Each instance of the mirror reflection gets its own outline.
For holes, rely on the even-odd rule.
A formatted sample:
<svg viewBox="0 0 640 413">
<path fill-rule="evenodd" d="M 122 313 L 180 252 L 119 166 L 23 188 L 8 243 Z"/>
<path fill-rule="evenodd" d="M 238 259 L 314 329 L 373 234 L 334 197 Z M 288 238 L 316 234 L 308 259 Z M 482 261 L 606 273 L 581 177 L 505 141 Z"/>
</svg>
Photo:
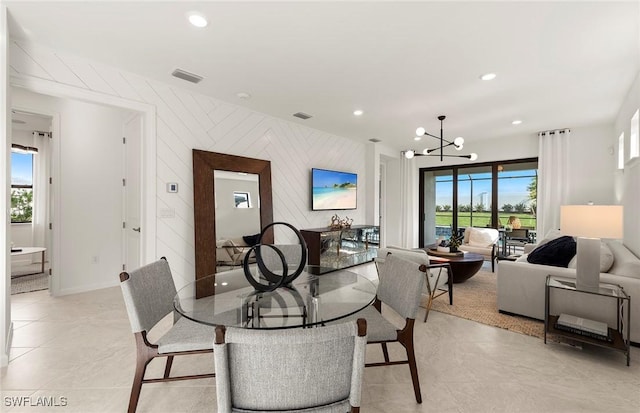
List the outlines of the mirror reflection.
<svg viewBox="0 0 640 413">
<path fill-rule="evenodd" d="M 259 174 L 214 170 L 215 204 L 215 222 L 217 242 L 216 263 L 216 272 L 231 270 L 242 265 L 244 258 L 250 247 L 254 245 L 261 230 L 260 209 Z"/>
</svg>

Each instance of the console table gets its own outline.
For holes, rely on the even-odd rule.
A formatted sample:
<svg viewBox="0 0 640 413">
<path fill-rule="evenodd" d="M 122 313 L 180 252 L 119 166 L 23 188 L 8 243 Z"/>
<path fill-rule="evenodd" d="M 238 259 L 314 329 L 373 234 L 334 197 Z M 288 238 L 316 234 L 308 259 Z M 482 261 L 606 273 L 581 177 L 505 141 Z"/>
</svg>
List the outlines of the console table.
<svg viewBox="0 0 640 413">
<path fill-rule="evenodd" d="M 600 282 L 598 291 L 582 290 L 577 287 L 575 279 L 552 275 L 548 275 L 545 284 L 545 324 L 544 341 L 546 345 L 548 333 L 578 341 L 623 352 L 626 356 L 626 365 L 630 366 L 630 298 L 620 285 Z M 550 309 L 551 303 L 550 290 L 560 290 L 575 294 L 582 294 L 585 300 L 589 300 L 589 297 L 599 296 L 612 300 L 616 303 L 617 320 L 615 326 L 608 326 L 608 333 L 611 338 L 609 342 L 580 333 L 579 328 L 574 331 L 567 331 L 557 328 L 559 314 L 552 314 Z"/>
<path fill-rule="evenodd" d="M 371 261 L 376 257 L 379 241 L 379 227 L 370 225 L 353 225 L 349 228 L 333 229 L 329 227 L 299 230 L 308 246 L 308 264 L 322 267 L 322 272 L 328 272 L 357 265 Z"/>
</svg>

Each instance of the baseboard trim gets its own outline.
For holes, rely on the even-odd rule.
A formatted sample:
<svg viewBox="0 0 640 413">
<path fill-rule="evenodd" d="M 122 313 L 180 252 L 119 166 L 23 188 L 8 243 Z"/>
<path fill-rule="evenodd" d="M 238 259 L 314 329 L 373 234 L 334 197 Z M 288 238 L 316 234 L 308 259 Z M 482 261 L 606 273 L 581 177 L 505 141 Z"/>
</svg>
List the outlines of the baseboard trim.
<svg viewBox="0 0 640 413">
<path fill-rule="evenodd" d="M 60 296 L 82 293 L 101 289 L 113 287 L 118 286 L 119 282 L 115 281 L 115 282 L 112 281 L 107 283 L 101 284 L 95 284 L 87 286 L 77 287 L 64 289 L 60 289 L 57 295 Z"/>
</svg>

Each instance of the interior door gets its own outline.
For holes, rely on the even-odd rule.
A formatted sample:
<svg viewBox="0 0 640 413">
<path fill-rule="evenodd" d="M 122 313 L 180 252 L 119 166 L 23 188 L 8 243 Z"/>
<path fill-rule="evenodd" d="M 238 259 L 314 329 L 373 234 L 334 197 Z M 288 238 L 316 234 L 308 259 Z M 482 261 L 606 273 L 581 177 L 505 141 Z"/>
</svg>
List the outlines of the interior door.
<svg viewBox="0 0 640 413">
<path fill-rule="evenodd" d="M 134 114 L 125 122 L 124 127 L 123 152 L 124 150 L 124 177 L 125 183 L 123 187 L 124 194 L 123 219 L 124 260 L 124 270 L 131 270 L 140 267 L 141 233 L 142 229 L 140 224 L 141 220 L 141 213 L 140 209 L 141 201 L 141 190 L 140 186 L 141 170 L 141 150 L 142 128 L 142 118 L 140 114 Z"/>
</svg>

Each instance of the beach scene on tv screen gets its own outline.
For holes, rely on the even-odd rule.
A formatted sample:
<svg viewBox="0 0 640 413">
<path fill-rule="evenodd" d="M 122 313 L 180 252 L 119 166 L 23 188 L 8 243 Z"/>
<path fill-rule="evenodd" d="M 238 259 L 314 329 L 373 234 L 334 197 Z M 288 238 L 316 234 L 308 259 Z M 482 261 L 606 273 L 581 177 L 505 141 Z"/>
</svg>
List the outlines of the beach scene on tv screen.
<svg viewBox="0 0 640 413">
<path fill-rule="evenodd" d="M 312 181 L 313 183 L 313 210 L 324 209 L 355 209 L 357 205 L 356 203 L 357 191 L 357 175 L 351 173 L 314 169 Z"/>
</svg>

